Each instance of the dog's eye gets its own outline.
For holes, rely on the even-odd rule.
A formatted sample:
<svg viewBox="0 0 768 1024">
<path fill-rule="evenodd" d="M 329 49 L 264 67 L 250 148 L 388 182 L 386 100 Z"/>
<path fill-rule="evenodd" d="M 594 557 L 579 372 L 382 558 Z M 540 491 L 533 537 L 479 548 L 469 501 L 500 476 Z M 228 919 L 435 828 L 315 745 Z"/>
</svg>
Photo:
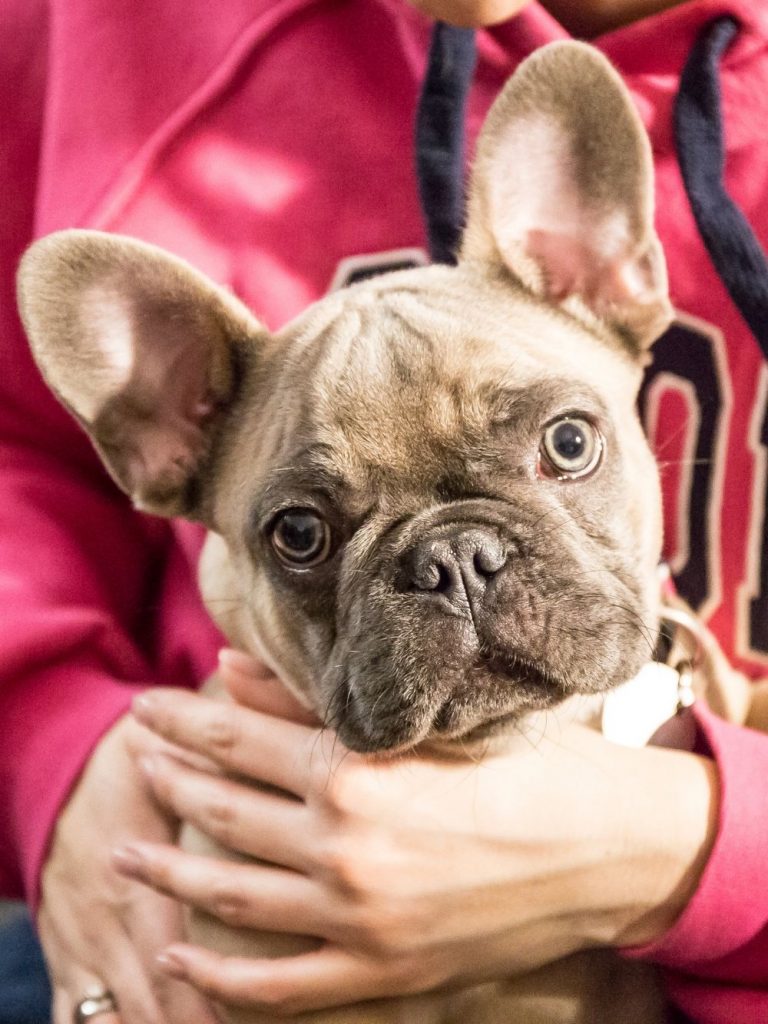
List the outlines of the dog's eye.
<svg viewBox="0 0 768 1024">
<path fill-rule="evenodd" d="M 270 534 L 271 544 L 278 557 L 289 566 L 300 568 L 308 568 L 319 564 L 327 558 L 331 547 L 331 531 L 325 520 L 312 509 L 300 508 L 290 508 L 279 513 L 272 524 Z"/>
<path fill-rule="evenodd" d="M 601 461 L 604 446 L 602 438 L 596 427 L 587 419 L 576 416 L 565 416 L 554 421 L 547 426 L 544 432 L 539 451 L 539 469 L 542 474 L 560 480 L 566 480 L 583 477 L 593 472 Z"/>
</svg>

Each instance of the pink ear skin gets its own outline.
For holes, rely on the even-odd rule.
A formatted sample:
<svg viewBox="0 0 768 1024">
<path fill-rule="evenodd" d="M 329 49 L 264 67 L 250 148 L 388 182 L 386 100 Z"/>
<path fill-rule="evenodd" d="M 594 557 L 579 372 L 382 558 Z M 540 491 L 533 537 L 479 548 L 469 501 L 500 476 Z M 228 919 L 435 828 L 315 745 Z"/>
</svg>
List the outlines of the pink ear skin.
<svg viewBox="0 0 768 1024">
<path fill-rule="evenodd" d="M 129 493 L 138 507 L 160 514 L 184 514 L 198 519 L 206 497 L 201 493 L 219 412 L 235 397 L 242 364 L 260 350 L 268 334 L 235 297 L 176 256 L 137 240 L 99 232 L 77 230 L 60 232 L 40 240 L 24 255 L 19 274 L 19 305 L 35 358 L 50 386 L 86 429 L 118 484 Z"/>
<path fill-rule="evenodd" d="M 204 429 L 206 417 L 193 418 L 174 414 L 171 409 L 164 416 L 151 424 L 138 424 L 131 429 L 131 435 L 126 438 L 124 471 L 121 477 L 129 493 L 145 496 L 137 499 L 140 505 L 158 499 L 162 493 L 176 491 L 184 486 L 185 479 L 192 475 L 205 450 L 205 436 Z"/>
<path fill-rule="evenodd" d="M 125 486 L 134 495 L 147 495 L 183 487 L 185 478 L 193 473 L 207 447 L 206 429 L 216 408 L 216 403 L 210 391 L 209 378 L 211 354 L 204 338 L 181 338 L 185 331 L 175 331 L 157 323 L 154 330 L 137 330 L 135 335 L 134 372 L 123 393 L 123 404 L 126 410 L 123 427 L 126 445 Z"/>
<path fill-rule="evenodd" d="M 571 295 L 577 294 L 599 315 L 608 315 L 612 309 L 632 304 L 658 303 L 663 297 L 649 251 L 634 259 L 624 254 L 611 258 L 600 253 L 598 249 L 576 238 L 536 229 L 528 231 L 524 247 L 528 255 L 543 269 L 545 295 L 553 302 L 561 303 Z"/>
<path fill-rule="evenodd" d="M 543 47 L 521 64 L 495 102 L 479 136 L 462 257 L 473 262 L 502 263 L 522 287 L 594 328 L 596 317 L 607 342 L 615 337 L 622 350 L 640 361 L 671 319 L 665 262 L 653 223 L 653 165 L 648 138 L 625 85 L 603 55 L 583 43 L 563 42 Z"/>
</svg>

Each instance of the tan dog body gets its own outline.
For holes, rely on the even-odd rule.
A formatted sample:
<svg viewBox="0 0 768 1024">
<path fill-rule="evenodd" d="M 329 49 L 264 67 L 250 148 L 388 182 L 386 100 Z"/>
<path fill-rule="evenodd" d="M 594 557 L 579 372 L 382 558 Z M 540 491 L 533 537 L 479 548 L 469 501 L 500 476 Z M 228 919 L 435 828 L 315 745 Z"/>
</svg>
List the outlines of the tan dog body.
<svg viewBox="0 0 768 1024">
<path fill-rule="evenodd" d="M 65 232 L 40 241 L 24 259 L 20 276 L 20 306 L 36 358 L 51 386 L 89 432 L 114 477 L 143 510 L 198 519 L 211 530 L 201 573 L 204 597 L 231 642 L 258 655 L 355 750 L 395 753 L 424 742 L 470 750 L 477 741 L 510 744 L 522 721 L 625 682 L 650 658 L 659 615 L 656 575 L 661 529 L 659 479 L 634 409 L 648 347 L 670 319 L 663 260 L 653 228 L 651 161 L 647 140 L 619 78 L 600 55 L 580 44 L 557 44 L 521 65 L 493 107 L 478 145 L 468 223 L 459 266 L 400 271 L 332 294 L 273 336 L 235 298 L 179 260 L 142 243 L 88 232 Z M 663 1012 L 648 970 L 600 951 L 569 958 L 526 978 L 451 993 L 386 1001 L 299 1018 L 316 1024 L 507 1024 L 653 1024 Z M 193 936 L 220 950 L 281 957 L 315 942 L 301 937 L 239 933 L 197 916 Z M 232 1010 L 232 1021 L 266 1024 L 270 1016 Z M 186 844 L 210 849 L 207 838 L 187 832 Z"/>
</svg>

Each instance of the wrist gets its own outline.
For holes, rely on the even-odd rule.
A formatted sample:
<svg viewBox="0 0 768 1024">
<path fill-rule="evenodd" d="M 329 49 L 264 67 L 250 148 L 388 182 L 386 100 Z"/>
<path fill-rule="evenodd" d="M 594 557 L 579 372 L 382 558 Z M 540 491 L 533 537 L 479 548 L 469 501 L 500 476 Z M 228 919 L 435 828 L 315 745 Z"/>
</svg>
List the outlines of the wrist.
<svg viewBox="0 0 768 1024">
<path fill-rule="evenodd" d="M 719 783 L 716 765 L 709 759 L 678 751 L 648 748 L 623 751 L 627 770 L 620 773 L 624 797 L 621 805 L 624 839 L 606 868 L 605 889 L 612 902 L 591 938 L 599 944 L 623 947 L 646 945 L 659 939 L 679 918 L 695 893 L 716 838 L 719 801 Z"/>
</svg>

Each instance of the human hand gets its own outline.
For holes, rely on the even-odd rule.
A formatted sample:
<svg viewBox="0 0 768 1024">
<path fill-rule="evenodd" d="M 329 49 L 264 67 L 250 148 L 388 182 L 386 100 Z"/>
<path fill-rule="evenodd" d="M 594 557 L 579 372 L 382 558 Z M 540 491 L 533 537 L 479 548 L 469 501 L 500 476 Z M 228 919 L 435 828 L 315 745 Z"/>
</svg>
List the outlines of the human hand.
<svg viewBox="0 0 768 1024">
<path fill-rule="evenodd" d="M 431 17 L 461 27 L 478 28 L 497 24 L 512 17 L 528 4 L 531 0 L 408 0 L 412 5 Z"/>
<path fill-rule="evenodd" d="M 226 771 L 258 779 L 287 792 L 284 797 L 196 771 L 167 757 L 152 758 L 152 789 L 163 804 L 228 847 L 272 863 L 268 865 L 220 863 L 160 845 L 142 844 L 123 857 L 126 872 L 235 926 L 314 935 L 325 941 L 318 951 L 278 960 L 247 961 L 184 945 L 172 945 L 162 957 L 164 969 L 220 1001 L 295 1012 L 383 996 L 398 995 L 527 971 L 585 946 L 646 943 L 668 928 L 690 898 L 713 840 L 716 781 L 711 763 L 678 751 L 626 750 L 579 726 L 558 729 L 554 716 L 534 744 L 523 743 L 483 762 L 443 761 L 415 755 L 388 761 L 366 758 L 346 750 L 332 733 L 269 715 L 296 710 L 261 668 L 258 684 L 230 668 L 227 685 L 243 708 L 180 692 L 158 691 L 137 702 L 137 716 L 169 741 L 210 757 Z"/>
<path fill-rule="evenodd" d="M 178 822 L 157 804 L 137 764 L 140 759 L 171 748 L 127 715 L 101 739 L 58 820 L 42 878 L 42 899 L 37 922 L 52 981 L 54 1024 L 72 1024 L 74 1008 L 90 989 L 111 991 L 119 1008 L 115 1014 L 99 1014 L 99 1024 L 215 1024 L 216 1019 L 205 1000 L 190 988 L 176 983 L 155 968 L 155 955 L 169 943 L 182 938 L 181 908 L 173 901 L 121 877 L 113 868 L 109 853 L 115 844 L 138 839 L 164 843 L 174 842 Z"/>
</svg>

